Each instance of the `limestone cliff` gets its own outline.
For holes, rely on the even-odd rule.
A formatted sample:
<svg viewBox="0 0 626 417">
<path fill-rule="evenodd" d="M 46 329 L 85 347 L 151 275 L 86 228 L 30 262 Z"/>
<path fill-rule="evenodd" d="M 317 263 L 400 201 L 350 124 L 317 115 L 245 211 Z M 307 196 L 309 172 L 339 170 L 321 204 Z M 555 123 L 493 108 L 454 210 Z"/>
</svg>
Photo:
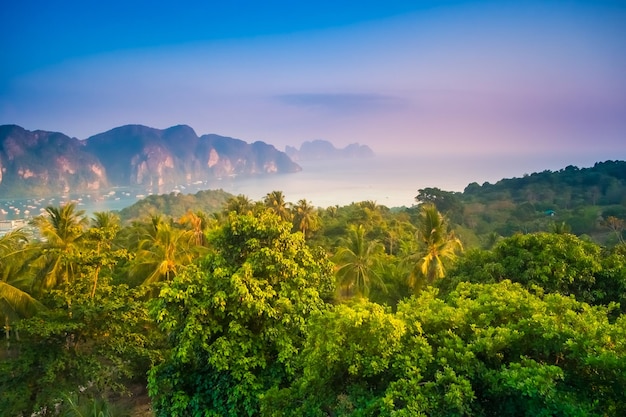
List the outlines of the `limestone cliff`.
<svg viewBox="0 0 626 417">
<path fill-rule="evenodd" d="M 87 191 L 100 189 L 108 186 L 105 169 L 96 156 L 89 153 L 85 148 L 84 143 L 77 139 L 69 137 L 61 133 L 41 131 L 28 131 L 16 125 L 5 125 L 0 127 L 0 195 L 4 197 L 41 195 L 65 193 L 75 190 Z"/>
<path fill-rule="evenodd" d="M 78 193 L 113 186 L 139 186 L 161 192 L 172 186 L 223 177 L 295 172 L 302 169 L 284 153 L 263 142 L 247 143 L 237 139 L 211 134 L 198 137 L 191 127 L 182 125 L 161 130 L 139 125 L 130 125 L 119 127 L 83 140 L 72 138 L 60 133 L 40 131 L 28 131 L 16 125 L 0 126 L 0 196 L 23 196 L 50 195 L 69 192 Z"/>
</svg>

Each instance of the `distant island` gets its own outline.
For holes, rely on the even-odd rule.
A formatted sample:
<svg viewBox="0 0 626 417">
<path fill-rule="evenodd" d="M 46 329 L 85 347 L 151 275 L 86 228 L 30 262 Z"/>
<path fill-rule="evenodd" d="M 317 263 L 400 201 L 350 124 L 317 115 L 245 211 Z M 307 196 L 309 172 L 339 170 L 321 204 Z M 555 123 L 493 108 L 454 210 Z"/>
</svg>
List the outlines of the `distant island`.
<svg viewBox="0 0 626 417">
<path fill-rule="evenodd" d="M 136 187 L 160 193 L 179 184 L 189 184 L 227 177 L 299 172 L 302 168 L 274 146 L 258 141 L 250 144 L 238 139 L 212 134 L 198 136 L 191 127 L 184 125 L 175 126 L 162 130 L 140 125 L 126 125 L 80 140 L 61 133 L 40 130 L 30 131 L 16 125 L 2 125 L 0 129 L 0 196 L 15 198 L 104 191 L 113 187 Z"/>
<path fill-rule="evenodd" d="M 292 160 L 297 161 L 323 160 L 334 159 L 359 158 L 369 158 L 374 156 L 374 152 L 366 145 L 361 145 L 357 143 L 351 144 L 343 148 L 337 148 L 330 142 L 323 140 L 304 141 L 299 150 L 298 148 L 286 145 L 285 152 Z"/>
</svg>

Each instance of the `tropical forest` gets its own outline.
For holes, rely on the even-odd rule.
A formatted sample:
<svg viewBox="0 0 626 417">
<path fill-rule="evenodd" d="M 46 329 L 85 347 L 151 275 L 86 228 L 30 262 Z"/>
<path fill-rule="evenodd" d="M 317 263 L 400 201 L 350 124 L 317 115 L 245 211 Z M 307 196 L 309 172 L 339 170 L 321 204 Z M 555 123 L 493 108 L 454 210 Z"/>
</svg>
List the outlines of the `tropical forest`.
<svg viewBox="0 0 626 417">
<path fill-rule="evenodd" d="M 321 208 L 306 200 L 291 202 L 282 191 L 272 191 L 259 201 L 218 190 L 150 196 L 121 211 L 85 213 L 74 203 L 49 207 L 25 227 L 0 236 L 0 317 L 4 329 L 0 355 L 0 416 L 294 416 L 326 417 L 355 416 L 626 416 L 626 161 L 605 161 L 588 168 L 567 167 L 484 184 L 471 183 L 461 193 L 432 188 L 416 189 L 413 207 L 385 207 L 372 200 Z"/>
</svg>

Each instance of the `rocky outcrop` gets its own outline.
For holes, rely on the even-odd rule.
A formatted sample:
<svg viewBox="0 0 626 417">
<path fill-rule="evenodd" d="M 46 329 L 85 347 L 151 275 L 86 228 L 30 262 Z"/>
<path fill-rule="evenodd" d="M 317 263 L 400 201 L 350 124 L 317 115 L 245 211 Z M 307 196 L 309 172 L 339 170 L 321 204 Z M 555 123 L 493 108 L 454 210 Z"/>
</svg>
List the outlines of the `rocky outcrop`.
<svg viewBox="0 0 626 417">
<path fill-rule="evenodd" d="M 323 140 L 305 141 L 299 149 L 287 145 L 285 152 L 293 161 L 322 160 L 335 159 L 358 158 L 368 158 L 374 156 L 374 152 L 367 145 L 361 145 L 357 143 L 351 144 L 341 149 L 336 147 L 330 142 Z"/>
<path fill-rule="evenodd" d="M 247 143 L 240 140 L 212 134 L 198 137 L 191 127 L 182 125 L 162 130 L 139 125 L 129 125 L 116 128 L 81 141 L 59 133 L 39 131 L 30 132 L 18 126 L 0 126 L 0 195 L 27 196 L 64 193 L 78 193 L 113 186 L 139 186 L 161 192 L 171 186 L 222 177 L 296 172 L 302 169 L 284 153 L 263 142 Z"/>
<path fill-rule="evenodd" d="M 108 186 L 105 169 L 96 156 L 92 155 L 86 150 L 83 142 L 75 138 L 71 138 L 61 133 L 41 131 L 28 131 L 16 125 L 5 125 L 0 127 L 0 196 L 26 196 L 65 193 L 75 190 L 97 190 Z"/>
</svg>

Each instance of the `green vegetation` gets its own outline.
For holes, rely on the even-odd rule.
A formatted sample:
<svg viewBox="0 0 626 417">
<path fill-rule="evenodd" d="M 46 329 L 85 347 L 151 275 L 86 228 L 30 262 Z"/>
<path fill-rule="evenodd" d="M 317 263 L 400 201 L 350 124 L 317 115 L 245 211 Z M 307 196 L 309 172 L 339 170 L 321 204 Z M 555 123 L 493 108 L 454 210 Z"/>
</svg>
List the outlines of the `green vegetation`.
<svg viewBox="0 0 626 417">
<path fill-rule="evenodd" d="M 563 225 L 574 234 L 591 236 L 595 240 L 602 243 L 614 243 L 620 236 L 610 233 L 613 228 L 608 218 L 626 219 L 626 161 L 606 161 L 585 169 L 569 166 L 557 172 L 545 171 L 525 176 L 521 178 L 505 179 L 493 184 L 486 183 L 481 186 L 475 183 L 468 185 L 462 193 L 451 193 L 439 190 L 443 201 L 460 200 L 462 204 L 451 204 L 441 205 L 435 201 L 439 210 L 455 221 L 472 229 L 478 235 L 485 237 L 494 232 L 502 236 L 509 236 L 517 232 L 527 233 L 547 230 L 555 224 Z M 482 239 L 487 243 L 489 239 Z"/>
<path fill-rule="evenodd" d="M 225 203 L 232 195 L 222 190 L 209 190 L 205 191 L 200 191 L 195 194 L 187 194 L 173 193 L 161 195 L 151 195 L 141 200 L 129 207 L 122 209 L 119 214 L 122 220 L 125 224 L 135 220 L 141 220 L 147 215 L 167 215 L 174 218 L 180 218 L 189 211 L 195 212 L 212 213 L 221 210 Z"/>
<path fill-rule="evenodd" d="M 601 416 L 626 415 L 626 254 L 623 205 L 624 164 L 608 162 L 587 170 L 569 169 L 481 186 L 471 185 L 461 194 L 431 188 L 419 190 L 416 207 L 393 210 L 370 201 L 318 209 L 305 199 L 291 205 L 281 191 L 270 192 L 261 202 L 212 190 L 192 196 L 174 195 L 153 197 L 126 212 L 123 222 L 115 213 L 95 213 L 90 220 L 72 204 L 50 208 L 33 222 L 35 237 L 18 230 L 0 237 L 0 318 L 4 326 L 4 342 L 0 349 L 0 408 L 2 415 L 134 415 L 132 410 L 118 406 L 140 385 L 149 391 L 154 416 Z M 548 183 L 570 193 L 567 207 L 557 205 L 557 193 L 550 194 Z M 598 187 L 597 193 L 585 194 L 577 186 Z"/>
</svg>

